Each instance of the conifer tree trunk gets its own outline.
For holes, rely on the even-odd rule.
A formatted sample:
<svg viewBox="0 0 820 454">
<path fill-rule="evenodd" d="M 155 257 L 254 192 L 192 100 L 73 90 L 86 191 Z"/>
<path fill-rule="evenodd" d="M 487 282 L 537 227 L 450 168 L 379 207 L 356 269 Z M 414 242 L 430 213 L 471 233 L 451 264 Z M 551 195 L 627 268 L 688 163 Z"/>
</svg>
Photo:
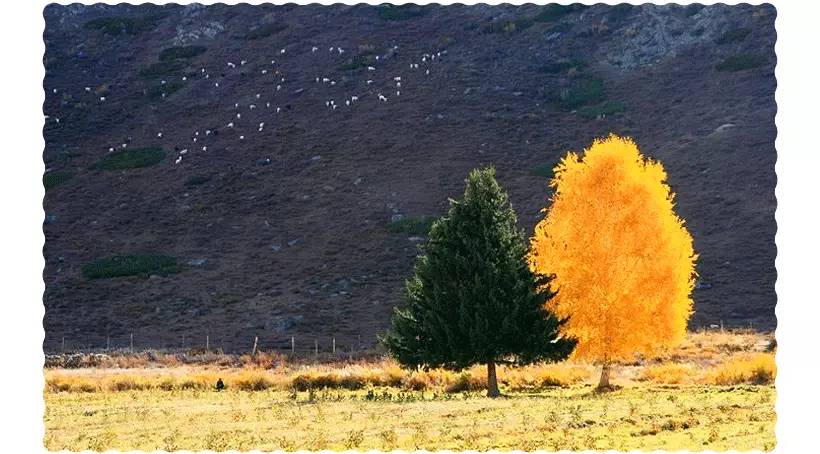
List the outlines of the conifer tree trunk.
<svg viewBox="0 0 820 454">
<path fill-rule="evenodd" d="M 488 372 L 487 376 L 488 380 L 487 383 L 488 385 L 487 396 L 493 398 L 500 396 L 500 392 L 498 388 L 495 363 L 491 361 L 487 363 L 487 368 Z"/>
<path fill-rule="evenodd" d="M 600 390 L 606 390 L 610 389 L 610 380 L 609 382 L 610 374 L 610 366 L 609 362 L 604 362 L 602 366 L 601 374 L 599 382 L 597 389 Z"/>
</svg>

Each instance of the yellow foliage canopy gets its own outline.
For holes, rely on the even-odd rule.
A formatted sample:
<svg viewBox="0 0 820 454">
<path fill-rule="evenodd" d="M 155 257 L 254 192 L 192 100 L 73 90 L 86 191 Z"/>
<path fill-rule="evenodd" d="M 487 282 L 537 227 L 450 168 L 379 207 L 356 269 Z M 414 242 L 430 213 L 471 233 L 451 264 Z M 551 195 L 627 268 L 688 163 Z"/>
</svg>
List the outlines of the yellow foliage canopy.
<svg viewBox="0 0 820 454">
<path fill-rule="evenodd" d="M 694 284 L 696 256 L 693 251 L 692 238 L 674 211 L 674 195 L 665 183 L 666 174 L 661 163 L 645 159 L 632 139 L 611 135 L 605 139 L 596 139 L 590 148 L 584 150 L 583 157 L 571 151 L 558 164 L 550 184 L 556 190 L 546 218 L 539 222 L 531 239 L 530 266 L 536 273 L 556 275 L 551 285 L 559 293 L 547 303 L 554 314 L 570 320 L 563 326 L 564 333 L 579 340 L 573 357 L 604 362 L 633 359 L 635 353 L 652 354 L 660 348 L 674 345 L 683 339 L 692 309 L 690 294 Z"/>
</svg>

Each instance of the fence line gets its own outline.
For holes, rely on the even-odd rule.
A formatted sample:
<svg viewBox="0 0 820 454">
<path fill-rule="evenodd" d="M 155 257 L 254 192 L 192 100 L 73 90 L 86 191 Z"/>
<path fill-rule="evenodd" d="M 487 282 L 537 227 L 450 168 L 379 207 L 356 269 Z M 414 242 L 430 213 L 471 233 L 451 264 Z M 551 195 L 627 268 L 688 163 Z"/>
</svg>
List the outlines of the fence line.
<svg viewBox="0 0 820 454">
<path fill-rule="evenodd" d="M 262 352 L 273 352 L 298 356 L 317 356 L 328 353 L 335 355 L 346 356 L 352 359 L 356 353 L 373 352 L 379 347 L 375 338 L 370 345 L 364 345 L 361 340 L 361 336 L 345 336 L 347 343 L 339 342 L 337 335 L 304 336 L 302 342 L 294 335 L 284 338 L 277 336 L 266 339 L 262 336 L 256 335 L 248 336 L 248 347 L 242 347 L 243 342 L 233 339 L 229 342 L 230 348 L 226 349 L 224 338 L 218 341 L 219 348 L 212 344 L 211 334 L 205 334 L 199 344 L 190 341 L 190 337 L 182 333 L 180 342 L 170 342 L 162 338 L 158 339 L 151 336 L 142 336 L 136 331 L 120 336 L 107 335 L 98 340 L 96 335 L 93 340 L 79 341 L 67 336 L 57 338 L 58 346 L 49 348 L 48 343 L 44 342 L 44 354 L 57 354 L 123 352 L 158 351 L 165 352 L 182 352 L 201 351 L 230 354 L 256 354 Z"/>
</svg>

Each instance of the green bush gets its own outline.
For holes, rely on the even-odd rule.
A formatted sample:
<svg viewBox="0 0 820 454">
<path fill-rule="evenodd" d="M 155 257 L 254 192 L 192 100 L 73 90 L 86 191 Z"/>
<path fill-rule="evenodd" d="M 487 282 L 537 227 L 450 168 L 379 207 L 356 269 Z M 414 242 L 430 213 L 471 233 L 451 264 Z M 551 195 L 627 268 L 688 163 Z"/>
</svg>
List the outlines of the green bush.
<svg viewBox="0 0 820 454">
<path fill-rule="evenodd" d="M 210 181 L 210 177 L 206 176 L 192 176 L 186 180 L 185 185 L 189 187 L 198 186 Z"/>
<path fill-rule="evenodd" d="M 554 168 L 557 164 L 554 162 L 552 163 L 542 164 L 534 167 L 531 169 L 531 173 L 537 176 L 549 179 L 553 178 L 554 174 Z"/>
<path fill-rule="evenodd" d="M 596 118 L 602 115 L 610 115 L 624 111 L 624 106 L 620 103 L 616 101 L 605 101 L 599 104 L 591 106 L 586 106 L 582 107 L 578 110 L 578 114 L 587 118 Z"/>
<path fill-rule="evenodd" d="M 103 159 L 91 166 L 91 170 L 119 170 L 148 167 L 160 163 L 165 157 L 165 151 L 158 147 L 148 147 L 146 148 L 132 149 L 115 152 L 107 154 Z"/>
<path fill-rule="evenodd" d="M 108 35 L 112 35 L 127 34 L 132 35 L 155 28 L 159 21 L 164 18 L 167 14 L 153 14 L 134 18 L 122 16 L 104 17 L 91 20 L 84 24 L 84 28 L 91 30 L 96 30 Z"/>
<path fill-rule="evenodd" d="M 185 85 L 179 80 L 176 80 L 165 83 L 167 84 L 158 84 L 153 86 L 148 89 L 147 94 L 151 99 L 156 99 L 161 98 L 163 93 L 168 96 L 182 88 Z"/>
<path fill-rule="evenodd" d="M 763 57 L 758 55 L 748 54 L 741 54 L 729 57 L 717 65 L 716 68 L 719 71 L 725 71 L 734 72 L 753 68 L 765 65 L 768 61 Z"/>
<path fill-rule="evenodd" d="M 166 275 L 177 273 L 181 270 L 176 258 L 162 255 L 120 255 L 96 260 L 83 265 L 82 272 L 85 278 L 90 280 L 139 275 L 149 275 L 153 274 Z"/>
<path fill-rule="evenodd" d="M 733 29 L 726 32 L 718 38 L 715 42 L 720 45 L 734 43 L 742 41 L 746 38 L 747 35 L 751 33 L 751 29 L 745 28 L 736 28 L 738 29 Z"/>
<path fill-rule="evenodd" d="M 482 29 L 482 33 L 511 33 L 524 30 L 530 27 L 534 24 L 534 20 L 527 18 L 521 18 L 513 21 L 500 21 L 489 24 Z"/>
<path fill-rule="evenodd" d="M 423 16 L 429 12 L 429 7 L 422 5 L 418 5 L 410 3 L 408 4 L 398 5 L 384 4 L 377 6 L 376 9 L 379 17 L 384 20 L 397 21 L 407 20 Z"/>
<path fill-rule="evenodd" d="M 573 12 L 580 11 L 588 7 L 589 6 L 577 3 L 568 5 L 554 4 L 545 5 L 541 10 L 533 19 L 536 22 L 555 22 L 567 15 Z"/>
<path fill-rule="evenodd" d="M 180 75 L 184 73 L 184 71 L 189 65 L 188 61 L 181 59 L 176 59 L 174 60 L 168 60 L 155 63 L 146 68 L 142 69 L 139 73 L 140 76 L 144 78 L 150 78 L 165 77 L 175 75 Z"/>
<path fill-rule="evenodd" d="M 280 32 L 286 29 L 288 26 L 283 24 L 273 23 L 268 23 L 251 30 L 244 35 L 239 37 L 239 39 L 252 40 L 264 38 Z"/>
<path fill-rule="evenodd" d="M 584 105 L 588 105 L 601 102 L 604 96 L 603 87 L 603 80 L 598 78 L 584 78 L 577 81 L 569 88 L 562 90 L 557 96 L 559 104 L 563 109 L 570 110 L 575 109 Z"/>
<path fill-rule="evenodd" d="M 207 48 L 203 46 L 195 46 L 176 46 L 164 49 L 159 53 L 159 61 L 166 61 L 180 59 L 189 59 L 197 56 L 207 51 Z"/>
<path fill-rule="evenodd" d="M 375 58 L 370 55 L 361 54 L 355 56 L 346 63 L 340 66 L 339 70 L 346 71 L 352 71 L 356 70 L 370 66 L 375 62 Z"/>
<path fill-rule="evenodd" d="M 565 72 L 573 68 L 577 70 L 581 70 L 587 66 L 587 63 L 584 61 L 576 59 L 572 59 L 570 60 L 564 60 L 556 62 L 546 64 L 538 68 L 539 72 L 550 74 L 554 74 L 558 73 Z"/>
<path fill-rule="evenodd" d="M 433 222 L 437 219 L 436 217 L 424 216 L 412 218 L 410 217 L 403 218 L 395 221 L 391 221 L 387 228 L 390 233 L 399 233 L 409 235 L 427 235 Z"/>
<path fill-rule="evenodd" d="M 71 179 L 74 175 L 73 173 L 65 171 L 58 171 L 54 172 L 50 172 L 43 175 L 43 184 L 46 191 L 54 188 Z"/>
</svg>

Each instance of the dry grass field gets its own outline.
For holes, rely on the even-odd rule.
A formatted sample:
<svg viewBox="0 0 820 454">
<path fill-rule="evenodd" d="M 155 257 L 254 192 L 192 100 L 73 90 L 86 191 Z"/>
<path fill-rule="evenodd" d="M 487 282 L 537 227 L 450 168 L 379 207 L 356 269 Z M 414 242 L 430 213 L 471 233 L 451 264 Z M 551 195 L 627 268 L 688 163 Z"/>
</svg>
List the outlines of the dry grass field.
<svg viewBox="0 0 820 454">
<path fill-rule="evenodd" d="M 505 397 L 491 400 L 483 396 L 484 372 L 480 366 L 460 373 L 438 370 L 409 372 L 386 360 L 322 364 L 296 363 L 275 355 L 259 355 L 242 367 L 209 364 L 181 365 L 168 356 L 155 356 L 154 364 L 134 360 L 133 368 L 107 367 L 75 369 L 46 368 L 45 446 L 51 450 L 160 449 L 266 450 L 421 449 L 548 449 L 564 449 L 769 450 L 774 448 L 775 363 L 768 335 L 749 332 L 693 332 L 682 346 L 656 359 L 621 365 L 615 371 L 616 392 L 594 393 L 596 367 L 586 364 L 568 363 L 500 369 L 499 378 Z M 220 376 L 228 388 L 218 393 L 212 387 Z"/>
</svg>

